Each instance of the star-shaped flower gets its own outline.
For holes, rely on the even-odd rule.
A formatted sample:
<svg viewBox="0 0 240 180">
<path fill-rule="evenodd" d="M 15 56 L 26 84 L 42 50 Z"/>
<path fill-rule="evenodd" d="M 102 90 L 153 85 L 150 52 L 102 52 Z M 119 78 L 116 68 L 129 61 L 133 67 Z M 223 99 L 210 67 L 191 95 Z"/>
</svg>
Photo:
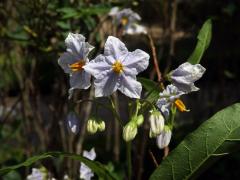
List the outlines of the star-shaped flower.
<svg viewBox="0 0 240 180">
<path fill-rule="evenodd" d="M 86 72 L 83 68 L 83 66 L 87 64 L 89 61 L 88 56 L 89 52 L 95 47 L 91 46 L 88 42 L 85 42 L 85 38 L 82 34 L 77 34 L 69 33 L 66 39 L 65 38 L 65 43 L 67 48 L 67 52 L 63 53 L 63 55 L 59 58 L 58 62 L 60 66 L 61 66 L 65 73 L 68 73 L 70 76 L 70 84 L 71 88 L 69 90 L 69 96 L 71 97 L 72 93 L 74 89 L 87 89 L 91 86 L 90 79 L 91 77 L 89 73 Z"/>
<path fill-rule="evenodd" d="M 201 78 L 204 73 L 206 69 L 202 66 L 199 64 L 197 64 L 193 65 L 187 62 L 186 62 L 182 64 L 176 69 L 171 72 L 170 72 L 169 76 L 172 83 L 173 84 L 180 90 L 184 92 L 188 93 L 192 91 L 198 91 L 199 89 L 194 84 L 194 82 Z"/>
<path fill-rule="evenodd" d="M 181 112 L 188 111 L 183 103 L 179 98 L 185 93 L 181 91 L 175 86 L 171 84 L 172 85 L 168 85 L 164 91 L 159 94 L 159 98 L 156 104 L 159 109 L 167 119 L 168 115 L 169 117 L 169 112 L 171 108 L 172 105 L 174 104 Z"/>
<path fill-rule="evenodd" d="M 129 52 L 124 44 L 117 37 L 109 36 L 106 42 L 104 50 L 104 54 L 97 56 L 94 60 L 90 61 L 87 65 L 83 67 L 85 71 L 89 73 L 95 77 L 94 83 L 95 87 L 95 96 L 97 97 L 106 96 L 110 95 L 118 89 L 127 96 L 131 98 L 140 98 L 141 93 L 142 89 L 142 85 L 136 79 L 136 75 L 146 69 L 149 63 L 149 55 L 145 52 L 138 49 L 132 52 Z"/>
</svg>

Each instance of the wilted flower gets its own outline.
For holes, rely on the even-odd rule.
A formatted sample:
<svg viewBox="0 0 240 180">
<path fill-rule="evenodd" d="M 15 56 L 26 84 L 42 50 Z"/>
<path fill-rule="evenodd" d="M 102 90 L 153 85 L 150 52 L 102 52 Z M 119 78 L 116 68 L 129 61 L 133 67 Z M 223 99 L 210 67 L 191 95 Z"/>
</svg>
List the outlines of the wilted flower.
<svg viewBox="0 0 240 180">
<path fill-rule="evenodd" d="M 77 134 L 79 130 L 79 120 L 77 116 L 74 112 L 70 112 L 67 116 L 67 123 L 69 128 L 72 133 Z"/>
<path fill-rule="evenodd" d="M 46 173 L 44 169 L 42 169 L 32 168 L 32 173 L 31 174 L 27 176 L 27 180 L 42 180 L 46 179 L 47 175 L 47 171 Z"/>
<path fill-rule="evenodd" d="M 155 137 L 161 133 L 163 131 L 164 127 L 164 118 L 161 113 L 162 112 L 160 112 L 157 110 L 153 110 L 152 109 L 151 114 L 149 118 L 150 126 L 150 137 Z"/>
<path fill-rule="evenodd" d="M 124 44 L 117 37 L 109 36 L 106 42 L 104 50 L 104 55 L 100 55 L 83 67 L 88 73 L 92 74 L 95 78 L 94 84 L 95 86 L 95 96 L 97 97 L 106 96 L 110 95 L 118 89 L 124 94 L 132 98 L 140 98 L 141 93 L 142 89 L 142 85 L 136 79 L 136 75 L 140 72 L 146 69 L 149 63 L 149 55 L 145 52 L 138 49 L 132 52 L 129 52 Z"/>
<path fill-rule="evenodd" d="M 137 124 L 133 121 L 128 122 L 124 127 L 123 130 L 123 139 L 128 142 L 129 141 L 133 140 L 135 137 L 137 133 L 138 129 L 137 128 Z"/>
<path fill-rule="evenodd" d="M 87 166 L 83 163 L 81 163 L 80 168 L 80 179 L 89 180 L 94 176 L 94 174 L 88 166 Z M 96 153 L 94 148 L 93 148 L 89 151 L 83 151 L 83 157 L 88 158 L 86 159 L 94 160 L 96 157 Z"/>
<path fill-rule="evenodd" d="M 129 25 L 123 32 L 123 34 L 133 35 L 140 34 L 147 34 L 147 28 L 145 26 L 134 23 L 134 24 Z"/>
<path fill-rule="evenodd" d="M 176 69 L 171 72 L 170 71 L 169 77 L 172 83 L 180 90 L 186 93 L 188 93 L 192 91 L 198 91 L 199 89 L 194 84 L 194 82 L 201 78 L 204 73 L 206 69 L 202 66 L 199 64 L 197 64 L 193 65 L 187 62 L 185 62 Z"/>
<path fill-rule="evenodd" d="M 113 8 L 112 8 L 109 14 L 111 16 L 114 18 L 116 24 L 119 25 L 123 25 L 121 26 L 126 27 L 142 19 L 141 18 L 138 13 L 136 13 L 129 8 L 120 10 L 116 7 L 115 7 Z"/>
<path fill-rule="evenodd" d="M 89 88 L 91 84 L 90 81 L 90 74 L 86 72 L 83 68 L 83 66 L 87 64 L 89 61 L 88 56 L 89 52 L 95 47 L 91 46 L 88 42 L 85 42 L 85 38 L 82 34 L 77 34 L 69 33 L 66 39 L 65 38 L 65 43 L 67 47 L 67 52 L 63 53 L 63 55 L 59 58 L 58 62 L 64 71 L 66 73 L 70 74 L 70 84 L 71 88 L 69 90 L 69 98 L 71 98 L 74 89 L 85 89 Z"/>
<path fill-rule="evenodd" d="M 164 115 L 166 117 L 170 116 L 169 115 L 169 112 L 171 108 L 172 104 L 174 104 L 181 112 L 188 111 L 182 101 L 179 99 L 181 95 L 185 94 L 185 93 L 179 90 L 176 86 L 172 85 L 168 85 L 164 91 L 158 95 L 160 96 L 156 104 L 159 109 Z"/>
<path fill-rule="evenodd" d="M 165 125 L 163 130 L 159 136 L 157 136 L 156 142 L 158 147 L 161 149 L 162 149 L 168 146 L 170 142 L 172 134 L 172 132 L 169 126 Z"/>
</svg>

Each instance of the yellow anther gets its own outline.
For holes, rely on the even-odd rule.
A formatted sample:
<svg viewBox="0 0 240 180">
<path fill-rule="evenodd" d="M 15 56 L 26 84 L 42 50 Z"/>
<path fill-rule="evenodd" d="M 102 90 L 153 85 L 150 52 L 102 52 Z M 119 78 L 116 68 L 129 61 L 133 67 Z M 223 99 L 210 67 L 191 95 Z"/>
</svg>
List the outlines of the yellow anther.
<svg viewBox="0 0 240 180">
<path fill-rule="evenodd" d="M 123 67 L 122 63 L 118 60 L 116 60 L 116 61 L 112 66 L 113 71 L 118 74 L 122 73 L 123 69 Z"/>
<path fill-rule="evenodd" d="M 186 107 L 183 102 L 179 99 L 177 99 L 177 101 L 176 99 L 174 103 L 177 108 L 180 112 L 186 112 L 190 111 L 186 109 Z"/>
<path fill-rule="evenodd" d="M 70 65 L 69 66 L 73 72 L 80 71 L 84 69 L 82 68 L 85 64 L 86 63 L 82 60 L 79 60 L 79 61 Z"/>
<path fill-rule="evenodd" d="M 126 26 L 127 25 L 129 20 L 128 19 L 127 17 L 122 17 L 121 22 L 122 26 Z"/>
</svg>

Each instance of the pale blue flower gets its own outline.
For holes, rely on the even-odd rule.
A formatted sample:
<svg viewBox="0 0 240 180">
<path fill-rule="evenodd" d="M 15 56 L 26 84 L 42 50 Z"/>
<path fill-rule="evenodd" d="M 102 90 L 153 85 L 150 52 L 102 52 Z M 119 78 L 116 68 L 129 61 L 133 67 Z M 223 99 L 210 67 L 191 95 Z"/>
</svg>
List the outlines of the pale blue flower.
<svg viewBox="0 0 240 180">
<path fill-rule="evenodd" d="M 31 174 L 27 176 L 27 180 L 44 180 L 46 177 L 46 173 L 43 173 L 40 169 L 34 168 L 32 168 L 32 173 Z"/>
<path fill-rule="evenodd" d="M 159 136 L 157 136 L 156 140 L 157 146 L 161 149 L 162 149 L 168 146 L 170 142 L 172 134 L 172 132 L 169 126 L 164 126 L 164 128 L 162 132 L 161 132 Z"/>
<path fill-rule="evenodd" d="M 206 70 L 204 67 L 199 64 L 197 64 L 193 65 L 187 62 L 185 62 L 176 69 L 171 72 L 170 72 L 169 76 L 172 83 L 173 84 L 180 90 L 186 93 L 188 93 L 194 91 L 198 91 L 199 89 L 194 84 L 194 82 L 201 78 L 204 73 Z"/>
<path fill-rule="evenodd" d="M 149 63 L 149 55 L 145 52 L 138 49 L 132 52 L 129 52 L 124 44 L 117 37 L 109 36 L 106 42 L 104 50 L 104 54 L 97 56 L 94 60 L 90 61 L 87 65 L 83 67 L 85 71 L 89 73 L 95 77 L 94 83 L 95 87 L 95 96 L 97 97 L 106 96 L 110 95 L 118 89 L 124 94 L 132 98 L 140 98 L 141 93 L 142 89 L 142 85 L 136 79 L 136 75 L 140 72 L 144 71 L 147 67 Z"/>
<path fill-rule="evenodd" d="M 69 112 L 71 113 L 68 113 L 67 117 L 67 121 L 68 127 L 72 133 L 77 134 L 79 131 L 79 120 L 77 116 L 74 112 Z"/>
<path fill-rule="evenodd" d="M 164 91 L 159 94 L 159 98 L 156 104 L 159 109 L 164 115 L 167 118 L 169 116 L 169 112 L 173 103 L 178 99 L 179 99 L 181 95 L 185 94 L 185 93 L 181 91 L 175 86 L 171 84 L 172 85 L 168 85 Z"/>
<path fill-rule="evenodd" d="M 109 15 L 112 16 L 113 16 L 114 19 L 116 24 L 119 25 L 123 25 L 121 26 L 126 27 L 132 24 L 132 23 L 136 23 L 136 22 L 141 20 L 141 18 L 138 13 L 137 13 L 133 11 L 129 8 L 124 9 L 120 10 L 115 7 L 115 8 L 110 11 Z"/>
<path fill-rule="evenodd" d="M 90 168 L 83 163 L 81 163 L 80 168 L 80 179 L 89 180 L 94 176 L 94 174 Z M 83 157 L 88 158 L 86 159 L 94 160 L 96 157 L 96 153 L 94 148 L 93 148 L 89 151 L 83 151 Z"/>
<path fill-rule="evenodd" d="M 69 96 L 70 98 L 72 94 L 74 89 L 87 89 L 91 86 L 90 79 L 90 74 L 84 71 L 83 66 L 87 64 L 89 61 L 88 56 L 89 52 L 95 47 L 91 46 L 88 42 L 85 42 L 85 38 L 82 34 L 77 34 L 69 33 L 66 39 L 65 38 L 65 42 L 67 49 L 67 51 L 59 58 L 58 62 L 60 66 L 61 66 L 65 73 L 68 73 L 70 76 L 70 83 Z"/>
</svg>

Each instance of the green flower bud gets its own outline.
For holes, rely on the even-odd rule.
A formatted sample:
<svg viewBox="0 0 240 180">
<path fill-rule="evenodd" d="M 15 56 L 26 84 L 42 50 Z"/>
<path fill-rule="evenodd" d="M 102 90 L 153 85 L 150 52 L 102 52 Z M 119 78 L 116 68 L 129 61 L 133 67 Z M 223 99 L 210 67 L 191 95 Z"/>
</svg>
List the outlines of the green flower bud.
<svg viewBox="0 0 240 180">
<path fill-rule="evenodd" d="M 128 142 L 129 141 L 133 140 L 135 137 L 137 133 L 137 124 L 133 121 L 131 121 L 125 125 L 123 129 L 123 139 Z"/>
<path fill-rule="evenodd" d="M 136 123 L 138 127 L 141 126 L 144 121 L 144 119 L 143 115 L 139 115 L 138 117 L 137 115 L 136 122 Z"/>
<path fill-rule="evenodd" d="M 89 119 L 87 123 L 87 131 L 91 134 L 95 134 L 97 131 L 99 126 L 95 119 Z"/>
<path fill-rule="evenodd" d="M 151 137 L 155 137 L 161 133 L 163 131 L 164 127 L 164 118 L 162 114 L 157 110 L 153 110 L 152 109 L 151 114 L 149 118 L 150 126 L 150 131 L 149 136 Z"/>
<path fill-rule="evenodd" d="M 101 132 L 105 130 L 105 122 L 103 120 L 99 120 L 97 123 L 98 123 L 98 130 Z"/>
</svg>

